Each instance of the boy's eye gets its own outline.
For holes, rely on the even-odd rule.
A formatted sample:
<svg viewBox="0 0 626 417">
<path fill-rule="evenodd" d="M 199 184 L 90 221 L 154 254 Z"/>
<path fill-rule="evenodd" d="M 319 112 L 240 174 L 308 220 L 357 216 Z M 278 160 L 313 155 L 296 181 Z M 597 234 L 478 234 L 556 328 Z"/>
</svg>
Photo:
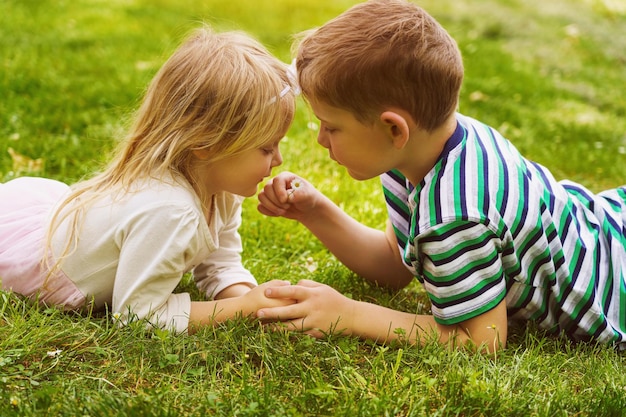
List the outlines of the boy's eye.
<svg viewBox="0 0 626 417">
<path fill-rule="evenodd" d="M 336 131 L 338 129 L 327 127 L 328 126 L 324 126 L 323 128 L 325 132 L 332 133 Z"/>
</svg>

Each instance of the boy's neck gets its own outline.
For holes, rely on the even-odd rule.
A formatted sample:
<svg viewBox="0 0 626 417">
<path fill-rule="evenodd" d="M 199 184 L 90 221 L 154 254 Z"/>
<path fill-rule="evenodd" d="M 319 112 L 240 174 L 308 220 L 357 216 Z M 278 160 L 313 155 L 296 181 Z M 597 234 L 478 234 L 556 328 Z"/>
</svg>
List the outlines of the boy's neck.
<svg viewBox="0 0 626 417">
<path fill-rule="evenodd" d="M 453 134 L 457 124 L 455 112 L 439 127 L 430 133 L 421 129 L 416 129 L 412 131 L 411 136 L 406 148 L 406 157 L 402 165 L 397 168 L 414 186 L 420 183 L 436 164 L 447 142 Z"/>
</svg>

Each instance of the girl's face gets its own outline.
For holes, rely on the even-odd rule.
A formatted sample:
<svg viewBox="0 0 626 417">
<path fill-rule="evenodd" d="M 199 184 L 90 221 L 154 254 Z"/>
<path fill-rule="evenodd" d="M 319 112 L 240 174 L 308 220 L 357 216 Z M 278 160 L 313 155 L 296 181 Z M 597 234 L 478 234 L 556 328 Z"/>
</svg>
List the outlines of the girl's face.
<svg viewBox="0 0 626 417">
<path fill-rule="evenodd" d="M 267 177 L 271 175 L 272 168 L 282 164 L 282 157 L 278 146 L 282 137 L 271 143 L 258 148 L 248 150 L 238 154 L 200 165 L 196 173 L 199 181 L 209 195 L 224 191 L 246 197 L 250 197 L 256 194 L 259 184 Z M 196 156 L 201 159 L 207 158 L 195 151 Z"/>
</svg>

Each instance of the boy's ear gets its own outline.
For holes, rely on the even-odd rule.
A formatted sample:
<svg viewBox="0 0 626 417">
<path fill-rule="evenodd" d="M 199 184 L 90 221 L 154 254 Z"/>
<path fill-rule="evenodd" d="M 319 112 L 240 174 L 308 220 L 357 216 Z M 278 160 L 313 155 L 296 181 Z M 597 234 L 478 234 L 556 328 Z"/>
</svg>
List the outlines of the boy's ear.
<svg viewBox="0 0 626 417">
<path fill-rule="evenodd" d="M 407 119 L 399 113 L 394 111 L 384 111 L 380 116 L 380 120 L 386 128 L 389 135 L 393 142 L 394 147 L 401 150 L 407 143 L 410 136 L 410 128 Z"/>
</svg>

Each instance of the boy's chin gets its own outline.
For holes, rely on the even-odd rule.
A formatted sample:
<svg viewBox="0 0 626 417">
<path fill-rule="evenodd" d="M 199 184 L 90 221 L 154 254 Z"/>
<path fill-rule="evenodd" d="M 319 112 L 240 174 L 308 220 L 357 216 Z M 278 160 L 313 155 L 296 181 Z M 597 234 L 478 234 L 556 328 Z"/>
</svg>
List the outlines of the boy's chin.
<svg viewBox="0 0 626 417">
<path fill-rule="evenodd" d="M 352 171 L 349 169 L 347 169 L 348 174 L 354 179 L 358 181 L 363 181 L 371 179 L 375 177 L 375 176 L 363 174 L 364 173 L 359 173 Z"/>
</svg>

